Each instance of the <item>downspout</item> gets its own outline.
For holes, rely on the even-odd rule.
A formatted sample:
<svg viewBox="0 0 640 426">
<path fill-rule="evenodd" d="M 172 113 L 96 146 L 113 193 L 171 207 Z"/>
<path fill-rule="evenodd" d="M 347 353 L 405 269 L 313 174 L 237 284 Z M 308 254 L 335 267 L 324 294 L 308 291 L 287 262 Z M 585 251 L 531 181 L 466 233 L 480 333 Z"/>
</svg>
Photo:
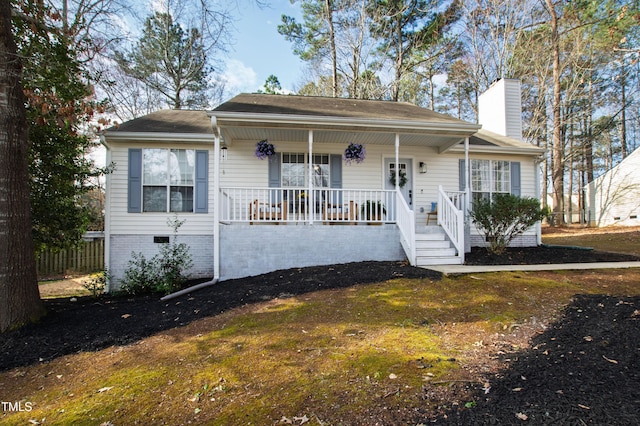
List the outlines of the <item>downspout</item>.
<svg viewBox="0 0 640 426">
<path fill-rule="evenodd" d="M 220 276 L 220 194 L 220 130 L 217 124 L 217 120 L 215 116 L 211 116 L 211 120 L 214 136 L 214 155 L 213 200 L 213 222 L 214 244 L 213 248 L 214 252 L 214 257 L 213 261 L 214 271 L 213 281 L 217 281 Z"/>
<path fill-rule="evenodd" d="M 471 208 L 471 198 L 470 173 L 471 169 L 469 155 L 469 137 L 465 137 L 464 147 L 465 153 L 465 194 L 464 217 L 464 242 L 465 252 L 467 253 L 471 252 L 471 231 L 470 217 L 469 213 Z"/>
<path fill-rule="evenodd" d="M 542 201 L 541 186 L 541 181 L 540 170 L 541 158 L 539 157 L 534 160 L 535 191 L 535 193 Z M 542 243 L 541 234 L 541 221 L 536 222 L 536 243 L 539 247 Z"/>
<path fill-rule="evenodd" d="M 111 200 L 111 179 L 109 174 L 106 174 L 105 179 L 105 209 L 104 232 L 104 269 L 109 271 L 110 263 L 110 240 Z M 111 148 L 107 142 L 103 133 L 99 137 L 100 142 L 106 149 L 106 157 L 105 164 L 111 164 Z M 110 280 L 107 285 L 105 290 L 108 294 L 111 284 Z"/>
<path fill-rule="evenodd" d="M 313 219 L 315 211 L 315 195 L 313 189 L 313 180 L 314 176 L 313 163 L 313 131 L 311 128 L 308 132 L 308 142 L 309 160 L 308 158 L 309 179 L 308 188 L 309 194 L 307 210 L 308 218 L 308 223 L 313 226 Z"/>
<path fill-rule="evenodd" d="M 214 275 L 212 280 L 201 283 L 178 291 L 165 296 L 159 300 L 163 301 L 169 300 L 198 290 L 215 284 L 219 281 L 220 273 L 220 222 L 219 218 L 220 206 L 219 198 L 220 190 L 219 174 L 220 166 L 220 129 L 217 125 L 217 121 L 215 116 L 211 116 L 211 120 L 214 136 L 214 174 L 213 185 L 214 189 L 213 206 L 213 232 L 214 238 L 213 249 L 214 253 L 213 258 Z"/>
</svg>

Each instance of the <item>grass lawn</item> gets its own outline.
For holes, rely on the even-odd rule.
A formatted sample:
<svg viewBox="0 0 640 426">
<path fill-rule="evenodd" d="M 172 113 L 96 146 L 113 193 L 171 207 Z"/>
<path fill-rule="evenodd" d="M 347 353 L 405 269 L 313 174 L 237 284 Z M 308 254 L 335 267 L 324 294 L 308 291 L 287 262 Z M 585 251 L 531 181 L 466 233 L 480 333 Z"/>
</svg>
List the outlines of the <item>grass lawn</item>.
<svg viewBox="0 0 640 426">
<path fill-rule="evenodd" d="M 530 338 L 544 329 L 575 294 L 640 295 L 640 269 L 623 270 L 527 273 L 488 273 L 445 278 L 439 281 L 400 278 L 375 284 L 313 293 L 243 307 L 147 338 L 131 345 L 61 357 L 50 362 L 0 373 L 0 400 L 21 402 L 29 411 L 0 413 L 1 424 L 205 424 L 299 424 L 322 425 L 416 424 L 419 420 L 448 408 L 472 404 L 465 383 L 483 383 L 505 367 L 498 357 L 527 347 Z M 640 243 L 637 238 L 624 247 L 631 253 L 640 254 Z M 545 235 L 545 242 L 559 245 L 560 237 Z M 620 235 L 608 247 L 619 248 Z M 578 240 L 564 240 L 564 244 L 579 245 Z"/>
</svg>

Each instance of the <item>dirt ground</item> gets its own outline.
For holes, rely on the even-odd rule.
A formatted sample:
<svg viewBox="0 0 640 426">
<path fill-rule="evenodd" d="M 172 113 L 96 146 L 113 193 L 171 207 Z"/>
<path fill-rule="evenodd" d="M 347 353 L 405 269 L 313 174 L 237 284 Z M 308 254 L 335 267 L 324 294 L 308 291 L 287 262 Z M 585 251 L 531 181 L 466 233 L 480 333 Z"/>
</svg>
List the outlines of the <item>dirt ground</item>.
<svg viewBox="0 0 640 426">
<path fill-rule="evenodd" d="M 424 394 L 425 399 L 442 401 L 445 408 L 420 420 L 425 424 L 546 424 L 575 425 L 596 424 L 619 425 L 640 424 L 640 350 L 640 297 L 580 295 L 564 311 L 564 315 L 529 343 L 531 336 L 525 329 L 511 345 L 530 348 L 526 351 L 516 352 L 493 348 L 478 359 L 478 364 L 470 367 L 470 372 L 482 370 L 487 381 L 470 380 L 441 387 L 438 394 Z M 101 298 L 79 297 L 73 302 L 67 297 L 44 300 L 49 313 L 45 321 L 0 336 L 0 371 L 30 365 L 80 351 L 94 351 L 113 345 L 126 345 L 161 331 L 173 328 L 244 305 L 308 292 L 384 281 L 396 277 L 440 279 L 439 273 L 396 262 L 362 262 L 340 265 L 294 269 L 219 283 L 179 300 L 163 302 L 156 296 Z M 593 250 L 539 248 L 535 249 L 511 249 L 499 260 L 477 249 L 467 257 L 468 263 L 547 263 L 639 260 L 637 256 L 615 254 Z M 75 291 L 81 283 L 73 279 L 43 286 L 51 295 L 56 291 Z M 460 393 L 469 391 L 474 395 L 472 407 L 458 406 L 452 410 L 449 402 L 457 400 Z M 135 311 L 136 322 L 119 320 Z"/>
</svg>

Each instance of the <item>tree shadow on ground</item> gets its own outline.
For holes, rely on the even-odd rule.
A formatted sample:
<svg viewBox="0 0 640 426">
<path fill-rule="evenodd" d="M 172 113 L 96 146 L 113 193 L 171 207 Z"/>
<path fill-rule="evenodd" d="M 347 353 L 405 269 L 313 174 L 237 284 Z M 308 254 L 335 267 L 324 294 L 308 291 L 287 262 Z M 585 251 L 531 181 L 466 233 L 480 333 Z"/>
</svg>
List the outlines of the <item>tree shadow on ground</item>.
<svg viewBox="0 0 640 426">
<path fill-rule="evenodd" d="M 638 424 L 640 417 L 640 369 L 640 355 L 637 344 L 640 339 L 640 297 L 619 297 L 599 295 L 578 295 L 565 310 L 563 317 L 542 334 L 533 338 L 531 350 L 509 355 L 510 367 L 491 383 L 488 389 L 478 385 L 475 390 L 474 406 L 450 412 L 436 420 L 436 424 L 468 425 L 473 424 L 520 425 L 524 423 L 533 424 L 582 425 L 591 424 L 623 425 Z"/>
</svg>

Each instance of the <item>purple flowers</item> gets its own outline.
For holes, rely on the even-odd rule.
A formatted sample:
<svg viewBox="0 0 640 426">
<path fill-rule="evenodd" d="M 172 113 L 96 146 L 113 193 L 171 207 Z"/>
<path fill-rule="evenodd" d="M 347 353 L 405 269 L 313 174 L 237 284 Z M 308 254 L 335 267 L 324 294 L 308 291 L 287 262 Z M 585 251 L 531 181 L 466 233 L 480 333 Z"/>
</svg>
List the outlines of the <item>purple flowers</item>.
<svg viewBox="0 0 640 426">
<path fill-rule="evenodd" d="M 350 164 L 354 161 L 357 163 L 360 163 L 364 161 L 366 154 L 366 150 L 362 144 L 350 143 L 346 149 L 344 155 L 344 159 L 345 163 Z"/>
<path fill-rule="evenodd" d="M 256 157 L 262 160 L 266 158 L 269 158 L 276 154 L 275 148 L 273 144 L 269 143 L 267 139 L 259 141 L 256 145 L 256 149 L 255 153 Z"/>
</svg>

